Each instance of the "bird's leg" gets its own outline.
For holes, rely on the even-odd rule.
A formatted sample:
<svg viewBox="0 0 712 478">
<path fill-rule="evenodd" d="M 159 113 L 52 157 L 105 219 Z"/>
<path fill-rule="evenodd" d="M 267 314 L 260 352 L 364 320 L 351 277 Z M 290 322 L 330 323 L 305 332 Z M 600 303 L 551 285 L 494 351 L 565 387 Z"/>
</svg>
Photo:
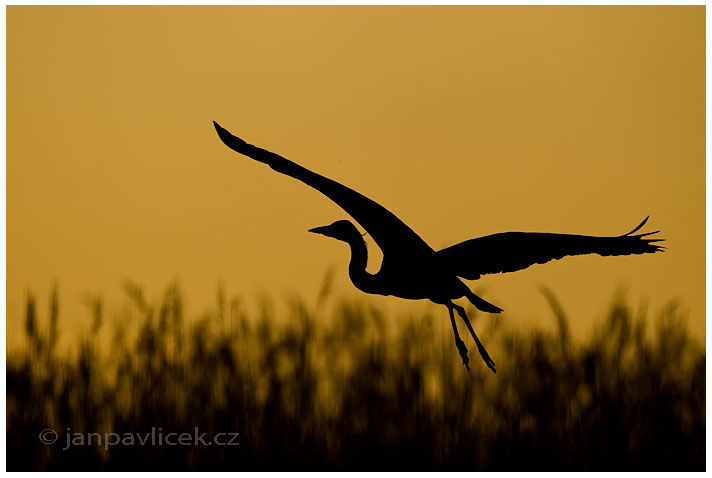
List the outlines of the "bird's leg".
<svg viewBox="0 0 712 478">
<path fill-rule="evenodd" d="M 475 333 L 467 316 L 463 307 L 453 303 L 453 308 L 455 308 L 464 321 L 470 332 L 478 348 L 478 350 L 487 366 L 496 374 L 495 364 L 480 341 Z M 451 312 L 451 318 L 452 316 L 452 310 Z"/>
<path fill-rule="evenodd" d="M 455 342 L 464 364 L 468 371 L 470 370 L 469 366 L 469 362 L 468 351 L 464 343 L 461 339 L 458 332 L 455 320 L 452 306 L 448 305 L 448 309 L 454 333 Z"/>
</svg>

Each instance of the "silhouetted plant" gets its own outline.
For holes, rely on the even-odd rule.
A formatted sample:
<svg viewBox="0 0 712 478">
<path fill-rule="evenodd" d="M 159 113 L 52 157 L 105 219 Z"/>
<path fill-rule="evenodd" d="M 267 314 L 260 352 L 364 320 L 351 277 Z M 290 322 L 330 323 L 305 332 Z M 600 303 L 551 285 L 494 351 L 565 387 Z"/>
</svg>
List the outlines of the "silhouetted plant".
<svg viewBox="0 0 712 478">
<path fill-rule="evenodd" d="M 650 325 L 646 309 L 635 312 L 619 298 L 613 303 L 606 319 L 585 342 L 574 341 L 569 330 L 569 319 L 550 291 L 545 292 L 554 313 L 555 331 L 514 332 L 505 326 L 489 329 L 487 339 L 499 358 L 496 376 L 479 363 L 467 374 L 454 351 L 446 317 L 429 315 L 389 319 L 379 309 L 362 302 L 344 301 L 329 305 L 329 274 L 314 306 L 292 298 L 285 320 L 279 320 L 266 302 L 257 317 L 247 317 L 238 297 L 229 299 L 223 287 L 219 287 L 214 310 L 192 321 L 185 321 L 179 286 L 171 284 L 157 303 L 149 303 L 141 288 L 128 282 L 124 287 L 129 305 L 111 337 L 101 335 L 105 311 L 99 295 L 86 298 L 92 324 L 70 354 L 59 354 L 54 345 L 59 334 L 59 299 L 54 287 L 46 323 L 42 321 L 33 296 L 28 294 L 25 316 L 26 347 L 13 349 L 7 358 L 7 457 L 10 470 L 220 469 L 237 470 L 311 469 L 616 470 L 705 469 L 705 350 L 688 336 L 681 307 L 671 302 Z M 65 451 L 67 428 L 73 433 L 145 433 L 153 429 L 169 432 L 239 432 L 239 446 L 71 446 Z M 41 444 L 38 433 L 50 427 L 61 435 L 54 445 Z"/>
</svg>

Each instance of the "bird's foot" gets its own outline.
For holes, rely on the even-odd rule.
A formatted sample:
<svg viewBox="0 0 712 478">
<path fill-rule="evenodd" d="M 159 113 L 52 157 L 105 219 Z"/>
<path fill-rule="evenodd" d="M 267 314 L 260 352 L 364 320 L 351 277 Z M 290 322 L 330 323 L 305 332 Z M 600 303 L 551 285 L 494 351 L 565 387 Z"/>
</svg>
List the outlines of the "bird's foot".
<svg viewBox="0 0 712 478">
<path fill-rule="evenodd" d="M 491 358 L 482 344 L 478 341 L 477 344 L 478 350 L 482 358 L 487 366 L 496 374 L 496 370 L 494 361 Z"/>
<path fill-rule="evenodd" d="M 468 350 L 465 345 L 463 341 L 458 338 L 457 340 L 456 338 L 456 345 L 458 349 L 460 355 L 467 370 L 470 371 L 469 363 Z"/>
</svg>

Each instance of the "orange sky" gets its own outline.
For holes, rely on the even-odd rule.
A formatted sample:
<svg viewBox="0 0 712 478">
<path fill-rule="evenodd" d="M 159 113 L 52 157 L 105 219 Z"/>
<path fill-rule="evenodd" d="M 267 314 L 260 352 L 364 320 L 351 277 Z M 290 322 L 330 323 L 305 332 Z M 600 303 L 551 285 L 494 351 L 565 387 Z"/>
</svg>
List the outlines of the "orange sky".
<svg viewBox="0 0 712 478">
<path fill-rule="evenodd" d="M 82 292 L 99 292 L 111 303 L 119 303 L 121 281 L 130 277 L 157 297 L 169 282 L 178 278 L 193 316 L 213 304 L 219 280 L 229 292 L 253 301 L 262 290 L 280 300 L 293 290 L 313 303 L 326 269 L 336 265 L 336 295 L 361 296 L 346 278 L 348 252 L 345 245 L 306 231 L 347 216 L 321 194 L 225 148 L 210 123 L 215 119 L 233 133 L 358 190 L 389 208 L 437 249 L 472 237 L 510 230 L 620 235 L 651 215 L 647 230 L 661 229 L 669 251 L 652 256 L 570 258 L 508 275 L 491 275 L 469 284 L 486 299 L 503 308 L 510 322 L 553 322 L 539 285 L 550 287 L 583 332 L 604 315 L 615 292 L 625 286 L 630 304 L 648 303 L 652 312 L 676 298 L 688 309 L 690 330 L 705 335 L 705 7 L 66 7 L 8 6 L 7 13 L 7 287 L 8 337 L 18 330 L 27 289 L 37 292 L 43 310 L 51 280 L 59 281 L 62 321 L 80 332 L 88 329 L 89 314 L 82 304 Z M 404 300 L 379 297 L 372 300 L 386 308 L 406 307 Z"/>
</svg>

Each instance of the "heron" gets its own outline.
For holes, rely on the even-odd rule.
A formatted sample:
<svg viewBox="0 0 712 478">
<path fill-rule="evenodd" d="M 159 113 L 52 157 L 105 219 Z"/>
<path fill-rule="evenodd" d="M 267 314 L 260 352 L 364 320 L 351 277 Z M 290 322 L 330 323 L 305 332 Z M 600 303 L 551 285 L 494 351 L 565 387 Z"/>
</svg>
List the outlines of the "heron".
<svg viewBox="0 0 712 478">
<path fill-rule="evenodd" d="M 496 314 L 503 311 L 472 292 L 462 279 L 475 280 L 486 274 L 511 272 L 567 256 L 590 254 L 609 256 L 655 253 L 665 248 L 654 243 L 664 240 L 648 237 L 660 231 L 636 234 L 647 222 L 648 216 L 631 231 L 620 236 L 591 236 L 567 234 L 527 232 L 505 232 L 471 239 L 437 251 L 432 248 L 406 224 L 386 208 L 356 191 L 270 151 L 253 145 L 232 134 L 214 121 L 214 126 L 222 142 L 232 150 L 267 165 L 275 171 L 298 180 L 322 193 L 342 208 L 372 237 L 382 252 L 382 260 L 380 270 L 373 275 L 366 270 L 368 255 L 367 246 L 363 236 L 352 222 L 342 219 L 325 226 L 315 227 L 308 231 L 345 242 L 350 248 L 351 256 L 348 269 L 350 279 L 355 287 L 366 293 L 416 300 L 425 299 L 445 306 L 448 310 L 457 349 L 465 367 L 470 371 L 468 349 L 459 334 L 455 318 L 455 312 L 460 316 L 472 337 L 480 355 L 487 367 L 496 373 L 495 364 L 475 332 L 463 306 L 454 301 L 464 297 L 480 311 Z"/>
</svg>

